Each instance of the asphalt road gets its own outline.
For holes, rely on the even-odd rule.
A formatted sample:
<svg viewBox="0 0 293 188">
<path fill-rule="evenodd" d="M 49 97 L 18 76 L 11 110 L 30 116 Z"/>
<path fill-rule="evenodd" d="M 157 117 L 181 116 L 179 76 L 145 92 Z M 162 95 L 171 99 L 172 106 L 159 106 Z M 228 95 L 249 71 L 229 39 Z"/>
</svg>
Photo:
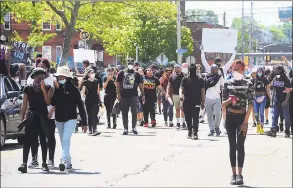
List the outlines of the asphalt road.
<svg viewBox="0 0 293 188">
<path fill-rule="evenodd" d="M 28 169 L 28 174 L 22 174 L 17 171 L 18 166 L 22 160 L 22 148 L 13 140 L 8 142 L 5 148 L 1 153 L 1 187 L 107 187 L 111 186 L 128 187 L 180 187 L 230 187 L 231 168 L 230 170 L 228 139 L 225 134 L 219 137 L 208 137 L 208 124 L 200 124 L 199 140 L 190 140 L 186 138 L 188 131 L 164 127 L 161 115 L 157 117 L 158 126 L 154 128 L 148 128 L 138 127 L 139 135 L 135 136 L 131 134 L 127 136 L 122 135 L 123 130 L 121 121 L 119 117 L 117 130 L 107 129 L 105 125 L 100 125 L 99 130 L 104 133 L 95 137 L 80 133 L 74 133 L 72 140 L 71 149 L 73 168 L 72 172 L 60 172 L 57 168 L 61 152 L 59 139 L 57 135 L 57 142 L 55 168 L 51 168 L 49 173 L 42 172 L 40 168 Z M 250 127 L 246 141 L 246 155 L 243 172 L 244 180 L 246 187 L 292 187 L 292 139 L 284 138 L 284 133 L 280 133 L 275 139 L 255 134 L 255 128 Z"/>
</svg>

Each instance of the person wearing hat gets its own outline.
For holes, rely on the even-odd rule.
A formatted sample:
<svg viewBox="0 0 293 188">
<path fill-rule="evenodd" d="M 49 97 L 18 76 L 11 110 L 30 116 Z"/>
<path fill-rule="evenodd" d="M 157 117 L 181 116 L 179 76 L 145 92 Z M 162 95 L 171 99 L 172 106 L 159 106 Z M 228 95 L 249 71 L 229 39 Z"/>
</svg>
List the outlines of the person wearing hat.
<svg viewBox="0 0 293 188">
<path fill-rule="evenodd" d="M 167 94 L 166 98 L 168 99 L 170 96 L 173 101 L 174 106 L 176 111 L 177 129 L 180 129 L 181 124 L 180 123 L 180 119 L 181 121 L 183 130 L 186 126 L 183 109 L 183 104 L 181 100 L 180 99 L 179 93 L 181 82 L 184 76 L 183 72 L 182 74 L 182 69 L 180 64 L 175 64 L 174 67 L 175 73 L 171 75 L 169 81 L 167 90 Z"/>
<path fill-rule="evenodd" d="M 227 72 L 232 65 L 236 56 L 237 52 L 237 47 L 235 47 L 235 48 L 230 59 L 226 64 L 222 66 L 222 60 L 219 56 L 214 59 L 214 64 L 218 65 L 219 69 L 220 70 L 222 75 L 223 75 L 223 78 L 227 78 L 226 77 Z M 200 49 L 201 49 L 201 57 L 202 63 L 205 68 L 206 73 L 207 72 L 210 72 L 211 66 L 212 65 L 209 65 L 206 59 L 205 55 L 204 46 L 202 45 Z"/>
<path fill-rule="evenodd" d="M 206 99 L 205 103 L 206 111 L 208 122 L 210 128 L 210 132 L 207 136 L 214 136 L 214 133 L 216 133 L 216 136 L 220 136 L 221 131 L 220 133 L 221 112 L 221 95 L 220 97 L 221 89 L 224 84 L 224 79 L 221 73 L 217 72 L 219 71 L 219 67 L 215 64 L 214 63 L 211 67 L 211 72 L 206 75 L 206 89 L 207 87 L 206 94 Z"/>
<path fill-rule="evenodd" d="M 81 120 L 82 127 L 84 134 L 87 130 L 87 118 L 86 113 L 81 96 L 80 92 L 77 87 L 73 84 L 71 80 L 72 78 L 72 74 L 67 66 L 61 66 L 60 68 L 59 66 L 55 75 L 57 77 L 58 85 L 55 89 L 52 99 L 52 104 L 55 108 L 55 119 L 57 129 L 59 134 L 62 147 L 62 153 L 61 162 L 59 166 L 60 171 L 64 171 L 66 169 L 72 169 L 71 157 L 70 152 L 70 140 L 77 123 L 77 107 L 78 107 Z"/>
<path fill-rule="evenodd" d="M 40 140 L 42 151 L 42 171 L 49 171 L 46 161 L 47 157 L 47 139 L 51 139 L 49 127 L 48 111 L 47 107 L 51 102 L 52 90 L 47 91 L 45 87 L 45 83 L 43 80 L 46 75 L 46 70 L 42 68 L 35 68 L 32 73 L 32 77 L 34 80 L 31 85 L 27 85 L 24 89 L 23 101 L 20 114 L 21 118 L 21 122 L 25 124 L 25 139 L 23 147 L 23 162 L 18 170 L 23 173 L 27 173 L 27 164 L 29 152 L 31 147 L 40 136 Z M 26 112 L 28 108 L 28 114 Z"/>
<path fill-rule="evenodd" d="M 133 62 L 130 61 L 128 64 L 127 69 L 118 73 L 116 81 L 117 85 L 117 98 L 121 103 L 122 117 L 124 129 L 123 135 L 128 135 L 128 118 L 129 108 L 131 108 L 132 120 L 132 130 L 135 135 L 138 134 L 137 129 L 136 131 L 137 117 L 137 113 L 138 91 L 137 92 L 138 86 L 141 92 L 141 95 L 143 103 L 144 103 L 145 98 L 143 81 L 142 77 L 139 73 L 134 70 Z"/>
</svg>

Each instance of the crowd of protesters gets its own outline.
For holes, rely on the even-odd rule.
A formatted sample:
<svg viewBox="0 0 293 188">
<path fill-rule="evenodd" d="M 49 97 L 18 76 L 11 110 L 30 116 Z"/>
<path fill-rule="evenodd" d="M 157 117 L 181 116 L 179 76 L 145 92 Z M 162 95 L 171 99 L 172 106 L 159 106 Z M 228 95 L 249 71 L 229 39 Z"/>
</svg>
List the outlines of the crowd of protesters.
<svg viewBox="0 0 293 188">
<path fill-rule="evenodd" d="M 105 107 L 108 128 L 117 129 L 117 106 L 121 111 L 124 130 L 123 135 L 129 135 L 129 110 L 131 114 L 131 130 L 133 134 L 138 135 L 136 126 L 157 127 L 156 114 L 156 109 L 163 113 L 164 125 L 172 128 L 176 122 L 176 129 L 187 129 L 187 139 L 199 139 L 198 131 L 200 123 L 206 114 L 209 127 L 208 136 L 218 136 L 222 134 L 220 125 L 222 121 L 228 136 L 230 152 L 229 153 L 232 172 L 231 184 L 243 185 L 242 171 L 245 155 L 244 148 L 249 118 L 253 115 L 253 126 L 258 134 L 274 137 L 280 132 L 284 132 L 286 138 L 293 134 L 293 101 L 292 90 L 293 86 L 292 69 L 286 57 L 281 57 L 286 66 L 276 66 L 271 69 L 260 67 L 252 70 L 250 75 L 245 75 L 245 63 L 241 60 L 235 59 L 236 48 L 227 64 L 223 62 L 220 58 L 216 58 L 212 65 L 207 63 L 203 45 L 201 49 L 202 53 L 201 57 L 204 69 L 198 64 L 190 64 L 187 72 L 183 70 L 181 64 L 176 64 L 172 67 L 161 69 L 155 64 L 143 69 L 135 60 L 128 60 L 126 67 L 120 70 L 116 67 L 108 67 L 104 76 L 98 74 L 97 69 L 86 60 L 82 61 L 85 72 L 81 73 L 75 67 L 75 74 L 66 66 L 59 66 L 53 75 L 50 60 L 38 55 L 35 61 L 35 66 L 27 78 L 27 84 L 23 90 L 24 95 L 22 104 L 20 129 L 25 128 L 25 140 L 23 148 L 23 161 L 18 170 L 23 173 L 27 173 L 27 166 L 30 149 L 32 153 L 32 166 L 38 166 L 38 146 L 40 141 L 42 152 L 42 171 L 49 171 L 47 163 L 47 151 L 49 151 L 49 165 L 54 166 L 54 156 L 56 144 L 55 129 L 57 127 L 61 143 L 62 154 L 59 166 L 60 171 L 72 168 L 70 149 L 71 136 L 79 123 L 83 130 L 93 136 L 101 134 L 97 128 L 99 121 L 98 113 L 101 107 Z M 7 39 L 1 36 L 1 54 L 0 67 L 3 74 L 10 76 L 10 68 L 8 50 L 4 45 Z M 272 117 L 270 130 L 264 132 L 264 126 L 269 123 L 269 107 L 271 111 Z M 104 100 L 101 99 L 101 90 L 104 90 Z"/>
</svg>

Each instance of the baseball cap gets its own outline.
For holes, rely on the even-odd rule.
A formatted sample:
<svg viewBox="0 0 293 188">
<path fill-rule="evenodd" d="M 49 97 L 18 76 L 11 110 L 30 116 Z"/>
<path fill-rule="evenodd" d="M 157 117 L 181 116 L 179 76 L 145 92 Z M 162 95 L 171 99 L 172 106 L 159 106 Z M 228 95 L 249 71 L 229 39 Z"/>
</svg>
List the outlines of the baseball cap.
<svg viewBox="0 0 293 188">
<path fill-rule="evenodd" d="M 175 63 L 174 68 L 181 68 L 181 65 L 180 64 L 176 64 Z"/>
</svg>

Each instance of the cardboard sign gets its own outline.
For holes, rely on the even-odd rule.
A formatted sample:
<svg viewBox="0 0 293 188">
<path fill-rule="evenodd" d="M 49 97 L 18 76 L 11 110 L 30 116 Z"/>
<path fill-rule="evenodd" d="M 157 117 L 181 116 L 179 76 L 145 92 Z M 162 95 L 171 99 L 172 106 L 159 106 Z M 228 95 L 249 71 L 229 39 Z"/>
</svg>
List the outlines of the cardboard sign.
<svg viewBox="0 0 293 188">
<path fill-rule="evenodd" d="M 74 62 L 80 63 L 85 60 L 87 60 L 91 63 L 96 63 L 96 59 L 95 52 L 94 50 L 76 49 L 73 50 L 74 58 Z"/>
<path fill-rule="evenodd" d="M 13 42 L 12 48 L 11 51 L 11 64 L 19 63 L 28 64 L 28 58 L 31 57 L 32 47 L 28 44 L 24 42 Z"/>
<path fill-rule="evenodd" d="M 202 39 L 203 51 L 205 52 L 209 52 L 216 53 L 214 52 L 223 53 L 233 53 L 235 48 L 237 45 L 237 43 L 238 31 L 234 29 L 217 29 L 203 28 L 202 33 Z"/>
</svg>

